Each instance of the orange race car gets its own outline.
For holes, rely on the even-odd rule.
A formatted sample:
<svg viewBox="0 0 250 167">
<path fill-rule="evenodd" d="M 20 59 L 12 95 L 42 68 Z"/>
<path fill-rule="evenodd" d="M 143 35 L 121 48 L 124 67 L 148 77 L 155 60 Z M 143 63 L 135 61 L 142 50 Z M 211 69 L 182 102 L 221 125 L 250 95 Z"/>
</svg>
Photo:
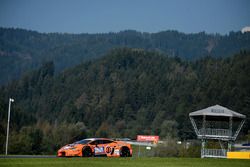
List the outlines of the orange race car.
<svg viewBox="0 0 250 167">
<path fill-rule="evenodd" d="M 64 146 L 60 149 L 58 151 L 57 156 L 60 157 L 67 157 L 78 156 L 87 157 L 98 156 L 117 157 L 131 157 L 132 155 L 132 148 L 130 144 L 120 141 L 115 141 L 110 139 L 104 138 L 90 138 L 88 139 L 84 139 L 68 145 Z"/>
</svg>

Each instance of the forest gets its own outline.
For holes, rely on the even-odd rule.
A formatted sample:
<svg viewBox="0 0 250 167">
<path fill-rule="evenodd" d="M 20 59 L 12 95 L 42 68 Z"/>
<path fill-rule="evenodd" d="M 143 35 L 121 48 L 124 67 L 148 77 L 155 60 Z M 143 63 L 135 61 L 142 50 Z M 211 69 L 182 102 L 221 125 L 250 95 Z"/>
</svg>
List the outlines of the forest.
<svg viewBox="0 0 250 167">
<path fill-rule="evenodd" d="M 59 73 L 69 67 L 72 67 L 86 61 L 99 58 L 105 55 L 110 49 L 123 47 L 144 49 L 148 51 L 156 51 L 172 57 L 178 56 L 179 57 L 186 60 L 197 60 L 206 56 L 219 57 L 227 57 L 240 52 L 241 49 L 250 50 L 250 33 L 232 32 L 226 35 L 214 34 L 208 34 L 204 32 L 187 34 L 172 30 L 155 33 L 140 32 L 132 30 L 128 30 L 115 33 L 83 34 L 42 33 L 22 29 L 6 28 L 0 28 L 0 85 L 4 85 L 14 79 L 18 79 L 25 73 L 31 70 L 37 69 L 42 66 L 45 62 L 52 61 L 54 62 L 55 72 Z"/>
<path fill-rule="evenodd" d="M 10 138 L 9 153 L 14 154 L 54 154 L 59 147 L 68 143 L 87 137 L 127 137 L 133 139 L 139 134 L 150 135 L 159 135 L 161 139 L 171 138 L 181 140 L 196 139 L 195 135 L 188 117 L 189 113 L 212 105 L 219 104 L 246 115 L 247 119 L 242 131 L 241 136 L 249 134 L 250 124 L 250 83 L 250 52 L 242 50 L 232 56 L 222 57 L 205 56 L 197 60 L 189 61 L 176 56 L 166 54 L 161 51 L 155 51 L 140 48 L 134 49 L 128 47 L 111 50 L 101 57 L 83 62 L 78 65 L 56 73 L 56 62 L 50 61 L 44 62 L 40 68 L 28 72 L 19 79 L 0 87 L 0 153 L 4 153 L 6 132 L 8 102 L 9 96 L 16 100 L 12 105 L 10 131 Z"/>
</svg>

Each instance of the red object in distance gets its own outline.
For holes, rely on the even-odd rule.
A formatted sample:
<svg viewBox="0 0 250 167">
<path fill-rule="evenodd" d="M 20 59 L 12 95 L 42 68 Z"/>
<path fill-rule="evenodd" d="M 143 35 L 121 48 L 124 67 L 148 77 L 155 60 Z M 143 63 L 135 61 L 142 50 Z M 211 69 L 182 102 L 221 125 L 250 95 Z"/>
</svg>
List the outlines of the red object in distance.
<svg viewBox="0 0 250 167">
<path fill-rule="evenodd" d="M 159 140 L 159 136 L 153 136 L 141 135 L 137 135 L 137 141 L 146 141 L 150 142 L 148 141 L 153 142 L 158 142 Z"/>
</svg>

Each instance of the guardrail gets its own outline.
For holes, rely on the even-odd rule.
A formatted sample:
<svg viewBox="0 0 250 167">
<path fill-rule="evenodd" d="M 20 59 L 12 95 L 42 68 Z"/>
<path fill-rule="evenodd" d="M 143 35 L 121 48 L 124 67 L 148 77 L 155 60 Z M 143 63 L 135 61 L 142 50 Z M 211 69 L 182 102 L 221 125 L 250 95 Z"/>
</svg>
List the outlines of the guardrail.
<svg viewBox="0 0 250 167">
<path fill-rule="evenodd" d="M 132 141 L 123 141 L 125 142 L 132 145 L 145 146 L 149 146 L 154 147 L 158 144 L 155 144 L 151 142 L 144 142 L 134 141 L 130 140 Z"/>
</svg>

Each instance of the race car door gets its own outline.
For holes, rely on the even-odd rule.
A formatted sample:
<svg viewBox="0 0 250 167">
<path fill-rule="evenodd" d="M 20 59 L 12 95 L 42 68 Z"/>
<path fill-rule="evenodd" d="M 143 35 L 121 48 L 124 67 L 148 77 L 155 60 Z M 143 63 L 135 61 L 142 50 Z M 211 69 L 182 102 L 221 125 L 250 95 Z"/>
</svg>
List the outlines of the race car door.
<svg viewBox="0 0 250 167">
<path fill-rule="evenodd" d="M 105 148 L 104 143 L 103 145 L 103 140 L 96 140 L 92 142 L 89 144 L 93 145 L 94 149 L 94 155 L 97 156 L 105 156 L 106 155 Z"/>
</svg>

